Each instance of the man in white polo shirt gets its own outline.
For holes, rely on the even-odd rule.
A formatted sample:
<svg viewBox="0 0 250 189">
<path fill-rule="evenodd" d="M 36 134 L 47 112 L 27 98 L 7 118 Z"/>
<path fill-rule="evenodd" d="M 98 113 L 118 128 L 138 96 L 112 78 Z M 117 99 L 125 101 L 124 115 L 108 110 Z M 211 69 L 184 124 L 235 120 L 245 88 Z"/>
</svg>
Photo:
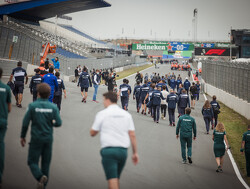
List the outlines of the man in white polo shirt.
<svg viewBox="0 0 250 189">
<path fill-rule="evenodd" d="M 131 115 L 127 112 L 121 109 L 117 104 L 117 94 L 112 92 L 108 92 L 102 95 L 104 98 L 103 103 L 106 109 L 102 110 L 97 114 L 93 125 L 90 131 L 90 135 L 94 137 L 100 132 L 101 148 L 102 164 L 108 181 L 109 189 L 119 189 L 119 181 L 121 173 L 125 165 L 127 157 L 127 150 L 130 145 L 130 141 L 131 141 L 133 152 L 132 160 L 135 165 L 138 163 L 139 158 L 138 158 L 136 141 L 135 130 L 133 120 Z"/>
</svg>

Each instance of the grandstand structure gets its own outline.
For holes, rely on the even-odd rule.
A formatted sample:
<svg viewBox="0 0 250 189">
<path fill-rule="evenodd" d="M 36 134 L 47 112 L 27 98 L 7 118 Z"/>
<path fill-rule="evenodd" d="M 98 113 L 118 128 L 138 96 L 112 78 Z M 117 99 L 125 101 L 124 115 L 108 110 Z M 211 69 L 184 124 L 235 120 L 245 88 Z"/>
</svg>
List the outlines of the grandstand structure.
<svg viewBox="0 0 250 189">
<path fill-rule="evenodd" d="M 34 67 L 40 65 L 41 59 L 47 58 L 51 59 L 59 56 L 61 74 L 65 76 L 70 76 L 74 74 L 74 69 L 79 65 L 86 66 L 90 69 L 106 69 L 122 67 L 126 67 L 132 65 L 138 65 L 147 63 L 145 58 L 138 56 L 130 55 L 127 51 L 112 43 L 102 41 L 70 25 L 59 24 L 43 20 L 52 17 L 60 17 L 65 14 L 73 12 L 112 6 L 103 0 L 16 0 L 14 1 L 5 1 L 0 3 L 0 64 L 6 74 L 16 66 L 16 61 L 22 60 L 26 69 L 31 68 L 29 73 L 33 74 Z M 51 46 L 56 46 L 56 52 L 42 56 L 43 53 L 42 46 L 48 44 Z"/>
<path fill-rule="evenodd" d="M 68 25 L 59 25 L 41 20 L 62 14 L 63 13 L 68 13 L 80 10 L 86 10 L 94 8 L 107 7 L 111 5 L 101 0 L 84 1 L 86 0 L 78 1 L 47 1 L 46 5 L 44 4 L 46 0 L 42 4 L 37 1 L 16 1 L 17 3 L 6 4 L 6 5 L 1 4 L 0 9 L 0 16 L 2 17 L 0 25 L 0 35 L 1 39 L 0 44 L 1 49 L 0 52 L 0 58 L 16 59 L 20 59 L 36 65 L 39 61 L 42 44 L 49 43 L 57 46 L 57 54 L 61 55 L 67 58 L 83 59 L 90 58 L 96 58 L 105 57 L 105 50 L 112 49 L 112 46 L 107 44 L 107 43 L 96 39 Z M 12 37 L 17 39 L 16 44 L 12 42 Z M 64 8 L 57 9 L 59 5 Z M 75 5 L 66 6 L 70 3 Z M 49 8 L 50 13 L 47 12 Z M 37 42 L 33 42 L 34 39 Z M 54 32 L 55 30 L 59 32 Z"/>
</svg>

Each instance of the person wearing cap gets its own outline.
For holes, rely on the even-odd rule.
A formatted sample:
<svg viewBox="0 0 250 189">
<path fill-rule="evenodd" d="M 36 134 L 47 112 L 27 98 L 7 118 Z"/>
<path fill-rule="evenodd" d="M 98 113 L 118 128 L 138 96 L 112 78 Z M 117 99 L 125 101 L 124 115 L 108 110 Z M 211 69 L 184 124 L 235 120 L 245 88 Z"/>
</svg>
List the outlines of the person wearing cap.
<svg viewBox="0 0 250 189">
<path fill-rule="evenodd" d="M 132 160 L 135 165 L 139 162 L 139 157 L 137 151 L 137 147 L 135 131 L 134 123 L 132 117 L 128 112 L 121 109 L 117 104 L 117 94 L 113 92 L 108 92 L 103 94 L 103 102 L 105 109 L 101 111 L 96 115 L 95 120 L 90 131 L 90 135 L 93 137 L 97 135 L 100 131 L 101 152 L 102 163 L 108 184 L 108 189 L 119 189 L 120 183 L 121 174 L 125 165 L 127 159 L 128 153 L 128 149 L 131 142 L 133 151 Z"/>
<path fill-rule="evenodd" d="M 6 134 L 8 121 L 8 113 L 12 112 L 11 111 L 11 90 L 8 85 L 3 84 L 1 80 L 3 72 L 2 68 L 0 68 L 0 187 L 1 189 L 2 181 L 2 177 L 4 169 L 5 148 L 5 146 L 4 139 Z"/>
<path fill-rule="evenodd" d="M 176 129 L 176 136 L 177 140 L 180 136 L 181 149 L 183 164 L 187 164 L 187 160 L 186 155 L 189 155 L 188 156 L 188 160 L 191 165 L 192 163 L 192 132 L 193 134 L 193 140 L 196 140 L 197 131 L 196 126 L 196 122 L 194 118 L 190 116 L 191 112 L 191 110 L 190 108 L 186 108 L 185 111 L 185 115 L 181 116 L 178 121 Z M 186 153 L 186 147 L 188 150 L 187 154 Z"/>
<path fill-rule="evenodd" d="M 33 102 L 37 100 L 37 91 L 36 89 L 38 84 L 42 83 L 42 76 L 40 74 L 40 69 L 38 68 L 36 69 L 35 70 L 36 73 L 35 76 L 33 76 L 30 82 L 29 89 L 30 87 L 30 92 L 33 96 Z"/>
<path fill-rule="evenodd" d="M 53 131 L 53 127 L 60 127 L 62 124 L 58 108 L 55 104 L 49 102 L 48 100 L 51 91 L 50 86 L 46 83 L 42 83 L 37 86 L 37 93 L 38 99 L 34 102 L 29 105 L 23 120 L 21 132 L 21 137 L 20 142 L 22 147 L 25 147 L 26 143 L 26 137 L 30 123 L 31 121 L 31 137 L 29 145 L 28 156 L 28 164 L 30 168 L 31 172 L 34 177 L 38 182 L 37 189 L 44 189 L 48 182 L 49 173 L 50 165 L 52 157 Z M 39 166 L 39 161 L 41 158 L 41 169 Z"/>
<path fill-rule="evenodd" d="M 247 176 L 248 177 L 250 177 L 250 125 L 248 125 L 248 131 L 243 134 L 241 149 L 242 150 L 240 150 L 243 155 L 245 151 L 246 166 Z"/>
</svg>

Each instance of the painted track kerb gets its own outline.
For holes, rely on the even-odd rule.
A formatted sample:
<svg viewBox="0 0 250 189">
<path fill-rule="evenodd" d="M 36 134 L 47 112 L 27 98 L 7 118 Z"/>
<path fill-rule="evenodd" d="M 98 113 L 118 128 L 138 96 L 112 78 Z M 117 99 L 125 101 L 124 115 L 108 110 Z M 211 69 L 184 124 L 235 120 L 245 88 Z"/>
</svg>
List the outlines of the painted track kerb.
<svg viewBox="0 0 250 189">
<path fill-rule="evenodd" d="M 234 159 L 230 150 L 228 148 L 227 153 L 228 155 L 233 167 L 236 174 L 239 180 L 246 189 L 250 189 L 250 188 L 243 178 L 242 179 L 242 175 L 241 175 L 237 165 Z M 205 100 L 207 100 L 207 98 L 204 92 L 203 96 L 204 95 Z M 194 81 L 194 78 L 193 79 Z"/>
</svg>

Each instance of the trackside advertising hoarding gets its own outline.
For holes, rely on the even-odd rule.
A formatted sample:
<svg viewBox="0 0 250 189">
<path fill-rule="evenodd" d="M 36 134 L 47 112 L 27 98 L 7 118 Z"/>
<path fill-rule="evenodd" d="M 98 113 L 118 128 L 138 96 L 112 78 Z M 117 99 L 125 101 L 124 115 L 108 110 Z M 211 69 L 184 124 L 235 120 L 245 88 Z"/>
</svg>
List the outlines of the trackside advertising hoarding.
<svg viewBox="0 0 250 189">
<path fill-rule="evenodd" d="M 195 48 L 195 55 L 198 56 L 230 56 L 230 48 Z M 236 56 L 236 52 L 237 52 L 236 48 L 232 48 L 232 56 Z"/>
<path fill-rule="evenodd" d="M 192 44 L 187 44 L 175 43 L 177 44 L 173 43 L 169 43 L 167 44 L 132 44 L 132 50 L 152 50 L 167 51 L 165 50 L 170 51 L 187 51 L 194 50 L 194 45 Z"/>
</svg>

